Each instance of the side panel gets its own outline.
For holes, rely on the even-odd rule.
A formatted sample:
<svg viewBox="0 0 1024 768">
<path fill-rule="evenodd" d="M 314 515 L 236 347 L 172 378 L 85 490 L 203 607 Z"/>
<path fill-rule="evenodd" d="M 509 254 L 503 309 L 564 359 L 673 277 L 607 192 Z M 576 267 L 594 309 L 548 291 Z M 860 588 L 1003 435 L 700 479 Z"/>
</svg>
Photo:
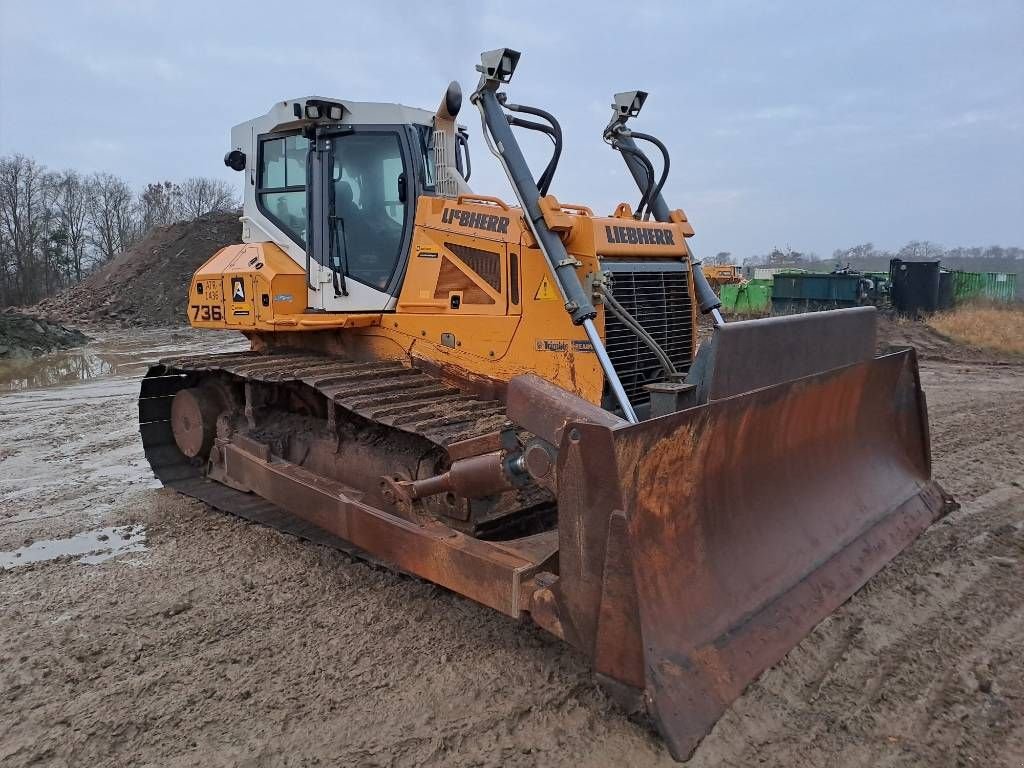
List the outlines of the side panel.
<svg viewBox="0 0 1024 768">
<path fill-rule="evenodd" d="M 301 328 L 300 323 L 317 316 L 306 316 L 306 289 L 304 272 L 283 250 L 271 243 L 230 245 L 220 250 L 195 273 L 189 290 L 188 319 L 194 327 L 210 329 L 273 330 L 286 327 Z"/>
</svg>

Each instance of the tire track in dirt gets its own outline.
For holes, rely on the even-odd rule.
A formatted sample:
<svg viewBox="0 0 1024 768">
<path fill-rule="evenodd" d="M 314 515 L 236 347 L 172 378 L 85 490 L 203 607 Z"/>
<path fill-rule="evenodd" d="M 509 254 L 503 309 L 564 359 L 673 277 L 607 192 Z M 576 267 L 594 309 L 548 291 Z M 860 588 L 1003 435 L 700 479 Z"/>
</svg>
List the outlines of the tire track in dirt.
<svg viewBox="0 0 1024 768">
<path fill-rule="evenodd" d="M 119 493 L 104 516 L 114 523 L 134 517 L 146 521 L 150 551 L 142 558 L 120 558 L 92 568 L 58 561 L 0 573 L 0 763 L 13 766 L 52 764 L 126 765 L 673 766 L 658 736 L 612 707 L 594 684 L 586 661 L 563 644 L 440 589 L 225 516 L 165 492 Z M 691 765 L 944 765 L 994 763 L 1022 753 L 1021 607 L 1024 599 L 1019 523 L 1024 519 L 1024 499 L 1013 481 L 1024 476 L 1018 451 L 1024 428 L 1024 389 L 1020 369 L 922 365 L 935 436 L 935 473 L 965 504 L 910 547 L 745 692 L 699 748 Z M 116 398 L 63 405 L 55 398 L 32 428 L 85 435 L 71 452 L 35 447 L 27 430 L 13 446 L 27 462 L 41 449 L 51 455 L 54 471 L 81 472 L 73 457 L 102 442 L 124 441 L 124 451 L 138 450 L 133 429 L 114 433 L 123 403 Z M 58 535 L 87 526 L 77 506 L 89 497 L 71 487 L 40 500 L 67 516 L 58 521 L 32 523 L 32 534 Z M 8 534 L 16 539 L 28 528 L 18 523 Z M 18 413 L 1 411 L 17 427 Z"/>
</svg>

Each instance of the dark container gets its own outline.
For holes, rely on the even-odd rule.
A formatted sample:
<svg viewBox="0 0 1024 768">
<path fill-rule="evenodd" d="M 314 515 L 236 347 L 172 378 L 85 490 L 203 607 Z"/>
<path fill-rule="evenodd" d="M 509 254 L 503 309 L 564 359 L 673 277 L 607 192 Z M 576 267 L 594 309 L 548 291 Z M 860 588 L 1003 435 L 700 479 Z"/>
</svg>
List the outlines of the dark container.
<svg viewBox="0 0 1024 768">
<path fill-rule="evenodd" d="M 779 273 L 774 276 L 772 295 L 772 313 L 777 315 L 834 309 L 856 306 L 861 303 L 864 278 L 859 273 L 843 274 L 808 273 Z"/>
<path fill-rule="evenodd" d="M 938 310 L 943 311 L 953 309 L 955 302 L 955 276 L 952 271 L 944 270 L 940 270 L 937 306 Z"/>
<path fill-rule="evenodd" d="M 918 317 L 935 312 L 939 306 L 940 261 L 905 261 L 893 258 L 890 262 L 890 273 L 892 285 L 892 298 L 893 306 L 899 314 L 910 317 Z"/>
</svg>

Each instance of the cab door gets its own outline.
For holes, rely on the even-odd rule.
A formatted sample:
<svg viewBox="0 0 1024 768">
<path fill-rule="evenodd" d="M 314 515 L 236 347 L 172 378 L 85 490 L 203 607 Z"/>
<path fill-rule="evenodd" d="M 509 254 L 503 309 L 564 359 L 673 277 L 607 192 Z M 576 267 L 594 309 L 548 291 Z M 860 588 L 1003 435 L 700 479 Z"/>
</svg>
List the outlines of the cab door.
<svg viewBox="0 0 1024 768">
<path fill-rule="evenodd" d="M 355 126 L 318 135 L 312 143 L 309 167 L 310 210 L 308 247 L 311 283 L 310 305 L 329 312 L 356 312 L 379 311 L 393 308 L 411 239 L 416 188 L 407 132 L 400 126 Z"/>
</svg>

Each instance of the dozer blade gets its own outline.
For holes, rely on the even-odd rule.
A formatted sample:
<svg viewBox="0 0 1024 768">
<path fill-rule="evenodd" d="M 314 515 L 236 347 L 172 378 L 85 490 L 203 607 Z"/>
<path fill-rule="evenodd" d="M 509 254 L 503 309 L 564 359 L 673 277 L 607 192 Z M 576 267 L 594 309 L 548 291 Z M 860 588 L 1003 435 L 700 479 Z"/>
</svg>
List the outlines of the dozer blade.
<svg viewBox="0 0 1024 768">
<path fill-rule="evenodd" d="M 658 419 L 610 429 L 619 473 L 619 489 L 626 516 L 642 648 L 646 701 L 675 759 L 685 759 L 728 706 L 761 672 L 777 661 L 926 528 L 944 509 L 943 491 L 931 481 L 926 408 L 912 349 L 724 398 Z"/>
</svg>

